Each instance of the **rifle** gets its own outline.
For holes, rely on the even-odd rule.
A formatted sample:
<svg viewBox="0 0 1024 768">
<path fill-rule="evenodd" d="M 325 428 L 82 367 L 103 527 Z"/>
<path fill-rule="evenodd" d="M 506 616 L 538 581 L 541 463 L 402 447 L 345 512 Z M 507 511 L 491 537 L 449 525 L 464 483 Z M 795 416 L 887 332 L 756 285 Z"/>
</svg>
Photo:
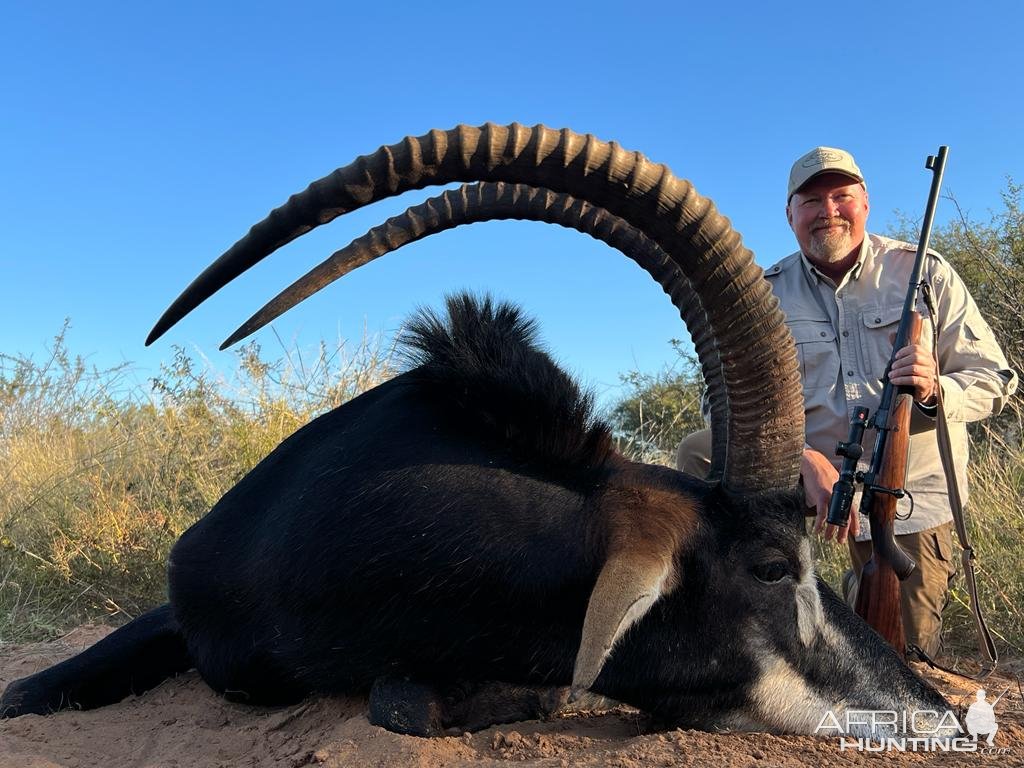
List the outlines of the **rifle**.
<svg viewBox="0 0 1024 768">
<path fill-rule="evenodd" d="M 860 512 L 868 516 L 872 542 L 872 554 L 860 576 L 855 611 L 903 656 L 906 651 L 900 600 L 900 582 L 910 575 L 916 564 L 896 542 L 894 531 L 897 501 L 907 495 L 905 488 L 910 437 L 910 419 L 914 403 L 912 388 L 892 385 L 889 376 L 896 353 L 906 345 L 918 343 L 922 324 L 921 316 L 915 309 L 922 290 L 922 274 L 948 150 L 948 146 L 940 146 L 937 156 L 927 157 L 926 168 L 934 172 L 920 238 L 893 350 L 883 376 L 884 383 L 879 405 L 870 421 L 868 408 L 857 408 L 853 414 L 849 439 L 837 445 L 836 454 L 843 457 L 839 480 L 834 484 L 827 520 L 831 525 L 844 526 L 848 523 L 855 482 L 863 485 Z M 877 431 L 868 470 L 858 472 L 857 464 L 863 453 L 862 443 L 864 430 L 870 425 Z"/>
</svg>

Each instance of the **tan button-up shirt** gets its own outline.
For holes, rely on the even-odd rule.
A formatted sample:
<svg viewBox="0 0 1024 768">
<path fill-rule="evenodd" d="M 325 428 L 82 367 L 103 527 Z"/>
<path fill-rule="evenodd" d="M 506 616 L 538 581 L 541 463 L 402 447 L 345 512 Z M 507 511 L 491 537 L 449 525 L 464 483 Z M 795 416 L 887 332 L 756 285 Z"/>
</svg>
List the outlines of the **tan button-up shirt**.
<svg viewBox="0 0 1024 768">
<path fill-rule="evenodd" d="M 836 443 L 847 439 L 854 407 L 865 406 L 873 413 L 880 399 L 884 371 L 891 355 L 917 246 L 870 234 L 865 237 L 857 263 L 837 284 L 820 272 L 798 251 L 766 270 L 766 275 L 780 301 L 797 346 L 806 408 L 806 443 L 841 466 L 841 458 L 835 455 Z M 939 349 L 940 383 L 961 487 L 966 501 L 968 446 L 965 424 L 998 413 L 1017 387 L 1017 379 L 962 281 L 949 264 L 937 254 L 929 253 L 923 275 L 932 288 L 939 317 Z M 911 420 L 911 443 L 907 485 L 914 499 L 913 516 L 895 523 L 897 535 L 924 530 L 952 519 L 945 480 L 936 442 L 934 410 L 917 406 Z M 922 300 L 918 309 L 925 320 L 921 340 L 933 348 L 932 322 Z M 865 453 L 858 468 L 867 469 L 876 431 L 865 431 Z M 911 510 L 908 498 L 898 502 L 901 516 Z M 862 517 L 860 539 L 869 538 L 869 525 Z"/>
</svg>

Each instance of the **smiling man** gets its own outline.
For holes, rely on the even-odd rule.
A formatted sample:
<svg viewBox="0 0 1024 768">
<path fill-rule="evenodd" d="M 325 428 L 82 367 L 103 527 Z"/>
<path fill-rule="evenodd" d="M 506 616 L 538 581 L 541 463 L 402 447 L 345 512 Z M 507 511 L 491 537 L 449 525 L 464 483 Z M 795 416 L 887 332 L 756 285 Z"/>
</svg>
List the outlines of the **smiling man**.
<svg viewBox="0 0 1024 768">
<path fill-rule="evenodd" d="M 853 566 L 842 586 L 852 606 L 858 577 L 871 552 L 867 519 L 851 514 L 849 529 L 838 529 L 824 522 L 841 459 L 834 455 L 836 443 L 847 439 L 853 409 L 863 406 L 873 411 L 878 405 L 917 246 L 868 233 L 866 224 L 870 208 L 864 175 L 848 151 L 818 146 L 792 164 L 785 212 L 800 249 L 765 271 L 784 311 L 798 349 L 806 412 L 806 445 L 801 463 L 807 505 L 816 509 L 815 529 L 827 539 L 845 542 L 849 533 Z M 937 388 L 941 388 L 960 485 L 966 501 L 968 448 L 966 424 L 998 412 L 1017 387 L 1017 379 L 959 276 L 940 255 L 930 252 L 923 271 L 937 302 L 939 376 L 933 359 L 933 323 L 924 305 L 918 308 L 925 320 L 920 344 L 899 349 L 890 376 L 895 384 L 913 387 L 916 405 L 911 424 L 911 444 L 906 487 L 913 495 L 913 514 L 896 522 L 897 541 L 919 565 L 902 585 L 901 599 L 906 641 L 933 656 L 941 650 L 941 615 L 956 568 L 952 547 L 952 516 L 935 434 Z M 710 435 L 705 431 L 683 439 L 677 458 L 679 469 L 703 476 L 710 464 Z M 909 499 L 902 499 L 898 509 L 901 518 L 911 511 Z M 869 449 L 874 441 L 874 430 L 867 430 L 863 444 Z M 870 451 L 866 450 L 860 469 L 867 467 Z"/>
</svg>

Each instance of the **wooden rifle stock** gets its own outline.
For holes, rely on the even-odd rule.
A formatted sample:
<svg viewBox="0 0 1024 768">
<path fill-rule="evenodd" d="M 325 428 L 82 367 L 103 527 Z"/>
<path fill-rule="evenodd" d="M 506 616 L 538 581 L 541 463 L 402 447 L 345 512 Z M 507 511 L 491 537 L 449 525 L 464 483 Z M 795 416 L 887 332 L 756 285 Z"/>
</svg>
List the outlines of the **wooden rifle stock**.
<svg viewBox="0 0 1024 768">
<path fill-rule="evenodd" d="M 898 499 L 893 494 L 866 489 L 864 493 L 870 495 L 868 513 L 873 548 L 871 557 L 864 567 L 859 580 L 855 611 L 887 641 L 899 654 L 904 655 L 906 647 L 901 608 L 899 572 L 903 571 L 904 578 L 913 564 L 894 540 L 894 527 Z M 889 430 L 879 475 L 875 478 L 874 485 L 888 489 L 901 489 L 905 487 L 910 443 L 910 421 L 914 403 L 913 388 L 900 386 L 896 391 L 887 422 Z M 922 323 L 921 315 L 915 311 L 911 315 L 907 344 L 917 344 L 920 338 Z"/>
</svg>

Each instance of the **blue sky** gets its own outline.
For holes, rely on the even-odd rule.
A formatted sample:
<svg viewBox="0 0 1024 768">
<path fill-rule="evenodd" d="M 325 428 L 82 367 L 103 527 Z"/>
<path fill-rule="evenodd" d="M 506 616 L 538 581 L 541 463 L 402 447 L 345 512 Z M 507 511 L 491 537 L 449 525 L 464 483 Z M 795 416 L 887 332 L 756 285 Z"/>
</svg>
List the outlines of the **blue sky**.
<svg viewBox="0 0 1024 768">
<path fill-rule="evenodd" d="M 440 4 L 246 3 L 63 3 L 6 5 L 0 30 L 0 353 L 43 356 L 45 346 L 69 316 L 71 349 L 101 368 L 128 360 L 143 381 L 180 345 L 228 371 L 235 357 L 216 345 L 266 300 L 351 238 L 436 191 L 415 192 L 345 216 L 282 249 L 210 299 L 149 349 L 142 342 L 157 317 L 193 277 L 289 194 L 384 143 L 463 122 L 540 122 L 612 139 L 669 166 L 717 203 L 766 267 L 795 248 L 784 215 L 786 177 L 792 160 L 819 143 L 850 149 L 868 178 L 873 230 L 884 230 L 898 208 L 919 216 L 930 179 L 923 160 L 943 142 L 951 147 L 945 187 L 979 217 L 998 205 L 1007 174 L 1024 181 L 1019 41 L 1024 13 L 1016 3 L 939 3 L 779 4 L 596 3 Z M 548 348 L 607 401 L 618 392 L 618 374 L 632 368 L 655 371 L 674 356 L 667 340 L 686 334 L 676 312 L 654 283 L 622 255 L 580 234 L 543 224 L 503 222 L 464 227 L 408 247 L 348 276 L 273 323 L 284 342 L 312 348 L 319 339 L 394 332 L 414 306 L 439 303 L 444 292 L 467 287 L 518 301 L 539 318 Z M 271 331 L 256 336 L 270 354 L 279 347 Z M 952 217 L 952 205 L 942 203 L 937 221 Z"/>
</svg>

